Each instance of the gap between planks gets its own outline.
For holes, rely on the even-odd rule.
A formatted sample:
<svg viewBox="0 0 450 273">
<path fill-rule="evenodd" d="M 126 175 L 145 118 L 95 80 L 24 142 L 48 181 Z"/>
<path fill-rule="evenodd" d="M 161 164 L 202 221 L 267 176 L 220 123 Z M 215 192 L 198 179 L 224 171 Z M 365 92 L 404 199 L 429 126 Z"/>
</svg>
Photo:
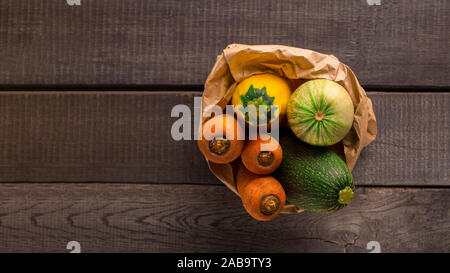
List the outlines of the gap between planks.
<svg viewBox="0 0 450 273">
<path fill-rule="evenodd" d="M 113 185 L 117 186 L 126 185 L 147 185 L 164 186 L 168 185 L 181 186 L 194 186 L 217 187 L 224 187 L 226 186 L 217 179 L 217 184 L 192 183 L 178 182 L 175 181 L 170 183 L 152 182 L 138 182 L 134 181 L 128 182 L 114 182 L 92 181 L 82 181 L 78 182 L 68 181 L 0 181 L 0 186 L 3 185 L 16 184 L 45 185 L 49 184 L 56 185 L 97 185 L 95 184 L 104 185 Z M 450 189 L 450 185 L 411 185 L 391 184 L 389 185 L 355 185 L 356 190 L 357 189 L 369 188 L 374 189 L 439 189 Z"/>
<path fill-rule="evenodd" d="M 168 92 L 187 92 L 185 91 L 199 92 L 204 89 L 204 85 L 0 85 L 0 92 L 70 92 L 80 91 L 93 92 Z M 374 85 L 366 86 L 362 85 L 363 89 L 367 92 L 390 93 L 426 93 L 430 92 L 437 93 L 446 93 L 450 92 L 450 86 L 404 86 L 406 87 L 398 86 L 380 86 Z"/>
</svg>

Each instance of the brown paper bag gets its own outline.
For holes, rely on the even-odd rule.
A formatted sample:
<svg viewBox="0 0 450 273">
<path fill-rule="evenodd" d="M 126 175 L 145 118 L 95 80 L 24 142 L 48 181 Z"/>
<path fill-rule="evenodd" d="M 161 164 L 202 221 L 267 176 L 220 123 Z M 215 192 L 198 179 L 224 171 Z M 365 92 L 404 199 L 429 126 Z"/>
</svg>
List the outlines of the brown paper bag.
<svg viewBox="0 0 450 273">
<path fill-rule="evenodd" d="M 223 109 L 229 102 L 237 83 L 255 74 L 272 73 L 290 79 L 316 79 L 320 78 L 332 80 L 342 85 L 350 94 L 355 111 L 352 129 L 342 141 L 346 164 L 352 170 L 362 149 L 375 139 L 377 133 L 376 120 L 372 107 L 372 103 L 349 67 L 339 61 L 335 56 L 323 54 L 309 50 L 278 45 L 254 45 L 232 44 L 225 48 L 219 56 L 206 81 L 202 99 L 202 115 L 205 108 L 212 105 L 219 105 Z M 233 162 L 229 164 L 216 164 L 208 161 L 209 168 L 220 181 L 237 194 L 235 179 L 235 175 L 240 162 Z M 303 211 L 288 203 L 281 213 L 297 213 Z"/>
</svg>

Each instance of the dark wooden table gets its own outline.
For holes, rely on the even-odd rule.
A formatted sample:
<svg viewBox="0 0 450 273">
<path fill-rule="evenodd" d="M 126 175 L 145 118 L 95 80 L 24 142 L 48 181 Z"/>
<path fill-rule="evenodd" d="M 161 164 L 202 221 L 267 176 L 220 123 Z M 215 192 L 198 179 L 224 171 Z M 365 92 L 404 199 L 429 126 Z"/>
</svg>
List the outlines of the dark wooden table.
<svg viewBox="0 0 450 273">
<path fill-rule="evenodd" d="M 449 186 L 450 118 L 450 2 L 445 0 L 422 0 L 380 1 L 382 5 L 368 5 L 379 1 L 354 0 L 266 1 L 209 1 L 81 0 L 81 5 L 68 5 L 66 0 L 31 1 L 21 0 L 1 0 L 0 8 L 0 252 L 68 252 L 66 246 L 69 241 L 79 241 L 82 252 L 367 252 L 368 241 L 379 241 L 382 252 L 450 252 L 450 190 Z M 170 129 L 175 118 L 170 117 L 171 108 L 178 103 L 193 106 L 194 96 L 201 96 L 205 79 L 221 50 L 231 43 L 262 44 L 279 44 L 307 48 L 334 55 L 351 67 L 373 101 L 379 132 L 377 139 L 364 150 L 353 172 L 357 186 L 356 196 L 349 207 L 332 215 L 305 213 L 297 215 L 282 215 L 267 223 L 256 222 L 246 214 L 238 198 L 210 173 L 194 142 L 171 140 Z"/>
</svg>

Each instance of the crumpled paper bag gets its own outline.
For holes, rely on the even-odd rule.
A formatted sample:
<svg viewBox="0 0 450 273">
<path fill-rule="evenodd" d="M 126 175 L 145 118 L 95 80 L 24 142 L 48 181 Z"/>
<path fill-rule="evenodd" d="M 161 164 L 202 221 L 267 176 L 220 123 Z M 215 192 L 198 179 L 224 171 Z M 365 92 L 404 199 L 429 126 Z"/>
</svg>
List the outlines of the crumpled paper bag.
<svg viewBox="0 0 450 273">
<path fill-rule="evenodd" d="M 225 48 L 219 56 L 206 81 L 202 99 L 202 114 L 209 106 L 218 105 L 223 109 L 229 102 L 237 83 L 255 74 L 272 73 L 290 79 L 316 79 L 320 78 L 332 80 L 342 85 L 350 94 L 355 110 L 352 129 L 342 141 L 346 164 L 351 171 L 356 163 L 362 149 L 375 139 L 377 132 L 376 119 L 372 107 L 372 103 L 359 83 L 356 77 L 349 67 L 339 61 L 335 56 L 323 54 L 310 50 L 278 45 L 254 45 L 232 44 Z M 215 176 L 237 195 L 235 177 L 240 164 L 240 157 L 237 160 L 229 164 L 216 164 L 208 161 L 208 166 Z M 286 204 L 282 213 L 297 213 L 303 211 L 290 204 Z M 202 123 L 206 120 L 202 118 Z"/>
</svg>

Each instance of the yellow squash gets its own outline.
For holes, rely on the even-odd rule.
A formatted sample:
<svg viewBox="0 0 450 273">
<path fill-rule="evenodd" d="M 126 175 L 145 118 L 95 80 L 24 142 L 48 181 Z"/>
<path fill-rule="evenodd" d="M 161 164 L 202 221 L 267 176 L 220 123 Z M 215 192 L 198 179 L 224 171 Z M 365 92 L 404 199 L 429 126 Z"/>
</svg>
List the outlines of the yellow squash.
<svg viewBox="0 0 450 273">
<path fill-rule="evenodd" d="M 286 111 L 289 98 L 291 94 L 291 85 L 286 79 L 270 74 L 258 74 L 247 78 L 238 84 L 233 94 L 232 103 L 235 108 L 237 113 L 243 118 L 245 118 L 246 122 L 252 125 L 261 125 L 268 124 L 279 117 L 282 125 L 286 119 Z M 254 105 L 256 109 L 256 113 L 248 110 L 251 108 L 245 108 L 250 105 Z M 276 106 L 275 111 L 271 111 L 271 106 Z"/>
</svg>

